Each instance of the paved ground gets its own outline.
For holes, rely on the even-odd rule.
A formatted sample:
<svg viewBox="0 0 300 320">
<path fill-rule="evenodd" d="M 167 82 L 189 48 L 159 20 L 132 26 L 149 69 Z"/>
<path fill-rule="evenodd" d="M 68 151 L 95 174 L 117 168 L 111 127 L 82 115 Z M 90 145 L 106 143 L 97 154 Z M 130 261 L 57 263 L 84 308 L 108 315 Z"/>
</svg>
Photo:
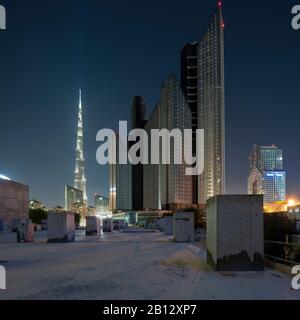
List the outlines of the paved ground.
<svg viewBox="0 0 300 320">
<path fill-rule="evenodd" d="M 180 244 L 169 241 L 168 237 L 158 234 L 127 234 L 117 233 L 107 234 L 97 237 L 84 237 L 81 232 L 77 234 L 75 243 L 67 244 L 49 244 L 45 243 L 46 233 L 38 234 L 34 243 L 20 244 L 15 243 L 15 235 L 0 235 L 0 260 L 7 270 L 7 291 L 0 291 L 0 299 L 165 299 L 169 300 L 176 299 L 300 299 L 300 291 L 291 290 L 291 277 L 269 269 L 264 272 L 255 272 L 228 274 L 223 275 L 209 270 L 205 262 L 205 250 L 200 243 L 189 244 L 185 243 Z"/>
</svg>

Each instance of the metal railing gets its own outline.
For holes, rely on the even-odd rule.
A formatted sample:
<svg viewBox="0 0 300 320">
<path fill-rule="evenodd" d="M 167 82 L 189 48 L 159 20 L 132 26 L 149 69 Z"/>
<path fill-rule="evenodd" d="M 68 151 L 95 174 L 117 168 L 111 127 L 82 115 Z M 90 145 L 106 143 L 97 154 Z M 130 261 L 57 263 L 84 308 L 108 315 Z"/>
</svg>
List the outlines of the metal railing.
<svg viewBox="0 0 300 320">
<path fill-rule="evenodd" d="M 265 257 L 271 260 L 280 262 L 291 266 L 298 265 L 300 264 L 300 244 L 298 243 L 292 243 L 288 242 L 288 238 L 287 236 L 287 240 L 284 242 L 268 240 L 265 240 L 265 250 L 266 252 L 266 247 L 271 247 L 272 245 L 277 246 L 282 246 L 282 253 L 280 257 L 279 256 L 275 256 L 271 254 L 265 253 Z M 290 260 L 290 256 L 291 254 L 294 254 L 299 258 L 295 259 L 299 261 Z"/>
</svg>

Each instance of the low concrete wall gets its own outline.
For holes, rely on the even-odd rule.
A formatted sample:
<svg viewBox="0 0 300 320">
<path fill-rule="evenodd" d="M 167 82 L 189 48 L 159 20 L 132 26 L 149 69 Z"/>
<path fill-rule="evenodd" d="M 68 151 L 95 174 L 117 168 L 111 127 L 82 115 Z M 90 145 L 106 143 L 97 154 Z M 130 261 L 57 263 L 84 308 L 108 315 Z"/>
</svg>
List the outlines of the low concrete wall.
<svg viewBox="0 0 300 320">
<path fill-rule="evenodd" d="M 264 252 L 263 211 L 263 196 L 257 195 L 225 195 L 223 196 L 217 196 L 212 198 L 207 201 L 206 209 L 207 221 L 207 251 L 208 263 L 218 271 L 256 271 L 264 269 Z"/>
<path fill-rule="evenodd" d="M 71 242 L 75 241 L 75 217 L 73 213 L 61 212 L 49 212 L 47 222 L 48 220 L 48 243 L 60 243 Z"/>
</svg>

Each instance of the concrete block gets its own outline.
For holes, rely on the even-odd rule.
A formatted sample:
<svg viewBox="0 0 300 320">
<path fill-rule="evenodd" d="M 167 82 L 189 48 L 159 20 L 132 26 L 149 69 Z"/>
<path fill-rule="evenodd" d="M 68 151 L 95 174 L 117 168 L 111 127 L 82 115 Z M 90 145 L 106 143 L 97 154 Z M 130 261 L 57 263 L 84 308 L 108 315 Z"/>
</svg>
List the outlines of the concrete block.
<svg viewBox="0 0 300 320">
<path fill-rule="evenodd" d="M 218 271 L 258 271 L 264 269 L 264 241 L 263 196 L 259 195 L 220 195 L 209 199 L 206 205 L 207 227 L 207 257 L 208 263 Z"/>
<path fill-rule="evenodd" d="M 156 227 L 159 231 L 163 232 L 161 231 L 164 231 L 164 227 L 165 221 L 163 217 L 160 217 L 156 219 Z"/>
<path fill-rule="evenodd" d="M 113 230 L 121 230 L 126 228 L 126 225 L 125 220 L 119 219 L 115 219 L 117 220 L 113 220 Z"/>
<path fill-rule="evenodd" d="M 113 230 L 113 219 L 107 218 L 109 219 L 103 219 L 103 232 L 112 232 Z"/>
<path fill-rule="evenodd" d="M 174 240 L 177 242 L 191 242 L 195 241 L 195 232 L 194 213 L 192 212 L 176 212 L 174 216 Z"/>
<path fill-rule="evenodd" d="M 96 216 L 86 216 L 86 223 L 85 232 L 86 236 L 90 236 L 97 235 L 100 233 L 100 218 Z"/>
<path fill-rule="evenodd" d="M 48 243 L 57 243 L 74 242 L 75 240 L 75 217 L 73 213 L 65 212 L 49 212 L 48 215 Z"/>
<path fill-rule="evenodd" d="M 41 219 L 41 228 L 42 232 L 43 230 L 47 230 L 48 228 L 48 224 L 47 219 L 43 219 L 42 221 Z"/>
<path fill-rule="evenodd" d="M 17 226 L 17 242 L 33 242 L 34 240 L 34 226 L 31 222 L 27 220 L 28 221 L 20 221 Z"/>
<path fill-rule="evenodd" d="M 165 216 L 164 219 L 164 229 L 165 235 L 172 236 L 173 236 L 173 226 L 174 220 L 173 216 Z"/>
</svg>

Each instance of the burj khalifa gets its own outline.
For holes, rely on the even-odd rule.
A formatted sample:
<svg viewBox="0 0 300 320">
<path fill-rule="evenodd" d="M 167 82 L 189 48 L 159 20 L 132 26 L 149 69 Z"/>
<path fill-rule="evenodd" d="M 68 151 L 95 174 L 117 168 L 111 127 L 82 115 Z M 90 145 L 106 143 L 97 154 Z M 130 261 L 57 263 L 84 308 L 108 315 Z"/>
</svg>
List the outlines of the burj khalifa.
<svg viewBox="0 0 300 320">
<path fill-rule="evenodd" d="M 81 190 L 83 194 L 83 201 L 87 206 L 87 196 L 86 187 L 85 166 L 85 162 L 83 146 L 83 122 L 82 109 L 81 90 L 79 90 L 79 103 L 78 120 L 77 137 L 76 158 L 76 165 L 74 175 L 74 187 L 77 189 Z"/>
</svg>

